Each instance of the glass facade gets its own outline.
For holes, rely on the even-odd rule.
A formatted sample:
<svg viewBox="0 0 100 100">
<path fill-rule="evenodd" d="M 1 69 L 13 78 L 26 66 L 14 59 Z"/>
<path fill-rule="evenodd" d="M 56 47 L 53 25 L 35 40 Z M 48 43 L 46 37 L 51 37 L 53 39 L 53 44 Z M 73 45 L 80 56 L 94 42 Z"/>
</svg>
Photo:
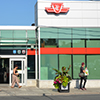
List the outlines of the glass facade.
<svg viewBox="0 0 100 100">
<path fill-rule="evenodd" d="M 88 78 L 91 79 L 100 79 L 100 55 L 87 55 L 87 66 L 89 70 L 89 74 Z"/>
<path fill-rule="evenodd" d="M 41 47 L 46 47 L 44 48 L 52 47 L 56 48 L 57 46 L 57 39 L 41 39 Z"/>
<path fill-rule="evenodd" d="M 27 78 L 30 79 L 35 79 L 35 72 L 36 74 L 35 69 L 35 55 L 28 55 L 27 60 L 28 64 L 27 62 Z"/>
<path fill-rule="evenodd" d="M 58 48 L 56 47 L 67 48 L 73 47 L 78 48 L 93 47 L 100 47 L 100 28 L 41 28 L 40 30 L 41 46 L 42 47 L 46 48 L 51 47 Z"/>
<path fill-rule="evenodd" d="M 63 47 L 61 48 L 65 47 L 63 48 L 70 47 L 71 47 L 71 40 L 58 40 L 58 43 L 59 47 Z"/>
<path fill-rule="evenodd" d="M 61 70 L 61 67 L 64 66 L 68 68 L 69 65 L 71 65 L 71 68 L 69 73 L 72 77 L 73 79 L 77 79 L 79 78 L 79 74 L 82 61 L 83 62 L 85 62 L 85 66 L 87 66 L 89 70 L 90 75 L 89 73 L 88 79 L 100 79 L 99 72 L 99 63 L 100 55 L 98 54 L 87 54 L 90 53 L 86 50 L 89 48 L 91 48 L 91 53 L 92 51 L 93 53 L 92 48 L 100 48 L 100 28 L 53 28 L 41 27 L 40 30 L 40 40 L 41 48 L 58 48 L 58 51 L 55 56 L 53 50 L 51 54 L 43 54 L 41 53 L 40 57 L 41 55 L 40 62 L 41 60 L 40 70 L 40 79 L 43 80 L 47 80 L 54 79 L 55 75 L 55 74 L 52 69 L 52 68 L 56 68 L 60 70 Z M 66 54 L 60 53 L 59 55 L 59 49 L 62 48 L 66 48 L 66 49 L 63 50 L 66 50 L 67 53 L 67 48 L 69 48 L 73 48 L 69 50 L 72 50 L 70 54 Z M 81 52 L 80 50 L 85 50 L 83 54 L 80 53 L 79 55 L 78 50 Z M 72 51 L 75 50 L 76 48 L 76 51 Z M 76 54 L 73 53 L 76 52 Z M 80 48 L 82 49 L 78 49 L 79 48 Z M 50 49 L 45 49 L 48 50 Z"/>
<path fill-rule="evenodd" d="M 73 47 L 77 47 L 82 48 L 80 47 L 85 47 L 85 40 L 79 39 L 81 40 L 73 40 L 72 44 L 73 42 Z"/>
<path fill-rule="evenodd" d="M 52 70 L 52 68 L 55 68 L 60 70 L 61 72 L 61 67 L 64 66 L 68 68 L 70 64 L 71 66 L 71 68 L 69 72 L 73 79 L 75 79 L 79 78 L 78 74 L 79 74 L 82 61 L 83 63 L 84 61 L 89 70 L 90 74 L 88 78 L 89 79 L 99 79 L 99 63 L 100 55 L 98 54 L 89 54 L 86 52 L 88 52 L 87 48 L 90 48 L 92 51 L 92 48 L 100 48 L 100 28 L 61 28 L 45 27 L 41 27 L 40 30 L 40 48 L 44 48 L 43 51 L 46 47 L 46 52 L 51 52 L 51 51 L 49 51 L 49 48 L 52 48 L 52 52 L 53 53 L 42 54 L 40 50 L 40 63 L 39 60 L 39 51 L 36 52 L 38 52 L 37 61 L 37 78 L 43 80 L 53 80 L 55 76 L 55 71 Z M 35 43 L 38 42 L 36 39 L 38 36 L 38 33 L 36 37 L 35 31 L 36 30 L 0 30 L 0 49 L 31 49 L 31 45 L 37 44 Z M 36 75 L 35 68 L 35 55 L 31 54 L 33 55 L 27 55 L 27 78 L 30 79 L 35 79 Z M 85 52 L 86 53 L 81 54 L 82 53 L 78 54 L 79 51 L 80 53 L 80 47 L 82 51 L 83 50 L 86 49 Z M 65 54 L 61 52 L 64 50 L 66 50 Z M 72 52 L 68 54 L 67 55 L 68 50 Z M 40 72 L 39 69 L 39 62 L 40 64 Z M 94 75 L 90 73 L 94 73 L 96 75 Z M 57 51 L 53 51 L 54 50 L 59 50 L 56 52 Z M 39 71 L 40 73 L 40 78 L 39 75 Z M 60 51 L 61 48 L 62 51 Z M 73 50 L 76 49 L 76 51 Z M 76 54 L 74 53 L 75 51 L 76 53 Z"/>
<path fill-rule="evenodd" d="M 78 39 L 83 39 L 84 38 L 85 39 L 86 38 L 85 29 L 86 28 L 72 28 L 72 38 L 75 39 L 75 38 Z"/>
<path fill-rule="evenodd" d="M 55 71 L 53 71 L 53 67 L 54 68 L 58 69 L 58 55 L 41 55 L 41 69 L 40 67 L 41 73 L 40 71 L 41 75 L 40 76 L 41 80 L 50 80 L 54 79 L 55 75 Z"/>
<path fill-rule="evenodd" d="M 70 64 L 71 66 L 71 63 L 72 59 L 71 61 L 71 55 L 61 55 L 60 53 L 59 58 L 59 62 L 58 60 L 59 65 L 59 69 L 61 72 L 61 69 L 64 65 L 67 69 L 69 66 Z M 72 76 L 72 72 L 71 68 L 70 68 L 69 75 Z"/>
<path fill-rule="evenodd" d="M 40 37 L 43 38 L 51 38 L 49 39 L 54 38 L 58 38 L 58 29 L 56 28 L 41 28 L 40 31 L 41 31 L 40 34 L 41 32 Z"/>
<path fill-rule="evenodd" d="M 100 28 L 86 28 L 86 38 L 89 39 L 100 39 Z"/>
<path fill-rule="evenodd" d="M 71 39 L 71 30 L 72 32 L 71 28 L 58 28 L 58 35 L 59 37 L 57 38 L 61 38 L 65 39 L 66 38 Z"/>
<path fill-rule="evenodd" d="M 93 48 L 91 47 L 99 48 L 100 46 L 100 40 L 87 40 L 86 43 L 86 47 L 87 47 L 90 48 L 88 47 Z"/>
<path fill-rule="evenodd" d="M 32 44 L 35 44 L 36 42 L 35 30 L 26 30 L 28 31 L 24 30 L 0 30 L 0 49 L 25 49 L 26 48 L 26 44 L 30 44 L 28 45 Z"/>
<path fill-rule="evenodd" d="M 75 79 L 79 78 L 79 76 L 81 64 L 83 61 L 85 64 L 85 55 L 73 55 L 73 78 Z"/>
<path fill-rule="evenodd" d="M 16 50 L 20 50 L 25 49 L 23 50 L 30 49 L 31 49 L 31 45 L 35 45 L 36 43 L 36 36 L 35 32 L 36 34 L 35 30 L 0 30 L 0 49 L 4 50 L 5 49 Z M 34 79 L 36 78 L 35 73 L 35 55 L 31 54 L 32 55 L 27 55 L 27 79 Z M 24 74 L 23 77 L 24 79 Z"/>
</svg>

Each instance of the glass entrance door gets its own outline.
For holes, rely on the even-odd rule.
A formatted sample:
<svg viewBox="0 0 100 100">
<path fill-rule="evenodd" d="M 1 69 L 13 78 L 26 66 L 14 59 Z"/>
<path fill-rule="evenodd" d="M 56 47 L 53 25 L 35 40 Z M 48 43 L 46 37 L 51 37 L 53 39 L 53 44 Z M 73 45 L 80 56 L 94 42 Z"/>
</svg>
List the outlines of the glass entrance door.
<svg viewBox="0 0 100 100">
<path fill-rule="evenodd" d="M 10 59 L 10 87 L 12 83 L 12 78 L 14 66 L 17 65 L 18 67 L 17 72 L 18 70 L 19 75 L 18 76 L 20 86 L 21 85 L 25 85 L 25 59 Z"/>
</svg>

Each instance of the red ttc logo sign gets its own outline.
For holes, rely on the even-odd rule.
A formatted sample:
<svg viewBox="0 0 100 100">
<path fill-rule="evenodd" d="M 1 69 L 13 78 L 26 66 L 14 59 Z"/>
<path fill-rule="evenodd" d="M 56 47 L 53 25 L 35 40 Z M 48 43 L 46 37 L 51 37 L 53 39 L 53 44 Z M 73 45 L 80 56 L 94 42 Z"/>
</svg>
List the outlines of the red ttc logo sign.
<svg viewBox="0 0 100 100">
<path fill-rule="evenodd" d="M 49 13 L 57 13 L 55 14 L 63 13 L 67 13 L 70 8 L 68 7 L 65 8 L 63 4 L 64 3 L 51 3 L 51 7 L 49 8 L 50 7 L 45 7 L 45 10 Z"/>
</svg>

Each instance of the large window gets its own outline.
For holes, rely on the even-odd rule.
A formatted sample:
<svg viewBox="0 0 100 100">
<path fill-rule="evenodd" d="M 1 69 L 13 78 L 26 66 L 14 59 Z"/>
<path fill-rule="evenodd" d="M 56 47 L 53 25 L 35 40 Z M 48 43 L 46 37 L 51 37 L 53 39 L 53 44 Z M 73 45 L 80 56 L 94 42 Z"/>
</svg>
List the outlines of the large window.
<svg viewBox="0 0 100 100">
<path fill-rule="evenodd" d="M 100 47 L 100 40 L 87 40 L 86 42 L 86 46 L 89 47 Z"/>
<path fill-rule="evenodd" d="M 40 31 L 40 38 L 58 38 L 58 28 L 41 28 Z"/>
<path fill-rule="evenodd" d="M 55 70 L 54 72 L 52 68 L 55 68 L 60 70 L 61 72 L 61 69 L 64 65 L 67 69 L 69 66 L 70 64 L 71 66 L 69 73 L 73 79 L 79 79 L 79 76 L 81 64 L 83 61 L 85 64 L 84 70 L 87 65 L 88 71 L 89 69 L 89 74 L 88 79 L 100 79 L 100 66 L 99 68 L 100 64 L 100 55 L 67 55 L 61 54 L 59 55 L 41 55 L 41 66 L 40 73 L 41 71 L 40 79 L 43 80 L 53 80 L 56 75 L 55 74 Z M 73 73 L 73 78 L 72 76 Z"/>
<path fill-rule="evenodd" d="M 24 30 L 0 30 L 0 45 L 1 43 L 0 49 L 25 49 L 26 48 L 26 44 L 31 44 L 29 45 L 34 44 L 36 43 L 36 39 L 35 30 L 26 30 L 28 31 Z"/>
<path fill-rule="evenodd" d="M 44 48 L 51 47 L 57 47 L 57 39 L 41 39 L 41 47 L 46 47 Z"/>
<path fill-rule="evenodd" d="M 73 55 L 73 77 L 74 79 L 79 78 L 80 69 L 82 61 L 83 62 L 85 62 L 85 55 Z"/>
<path fill-rule="evenodd" d="M 53 67 L 54 68 L 58 69 L 58 55 L 41 55 L 41 65 L 40 74 L 41 72 L 40 79 L 43 80 L 53 80 L 55 76 L 55 71 L 53 71 Z"/>
<path fill-rule="evenodd" d="M 71 65 L 71 60 L 72 62 L 71 57 L 71 55 L 59 55 L 59 69 L 61 72 L 61 69 L 64 65 L 68 70 L 69 65 Z M 72 66 L 71 67 L 68 74 L 70 74 L 72 76 L 71 72 Z"/>
<path fill-rule="evenodd" d="M 88 78 L 91 79 L 100 79 L 100 55 L 87 55 L 87 67 L 89 71 L 89 75 Z"/>
<path fill-rule="evenodd" d="M 35 55 L 28 55 L 27 58 L 28 59 L 27 62 L 27 78 L 30 79 L 35 79 Z"/>
<path fill-rule="evenodd" d="M 24 30 L 14 30 L 13 33 L 13 38 L 18 38 L 16 39 L 20 38 L 18 39 L 22 38 L 20 39 L 26 39 L 26 31 Z"/>
<path fill-rule="evenodd" d="M 100 28 L 55 28 L 47 27 L 49 28 L 46 27 L 44 28 L 40 28 L 40 38 L 51 38 L 66 39 L 100 39 Z"/>
<path fill-rule="evenodd" d="M 13 38 L 13 30 L 1 30 L 0 33 L 1 36 L 0 37 L 1 38 L 4 40 L 5 37 L 7 39 L 8 38 L 12 39 L 10 38 Z"/>
<path fill-rule="evenodd" d="M 73 47 L 85 47 L 85 40 L 80 40 L 82 39 L 78 40 L 73 40 L 73 41 L 72 44 L 73 42 Z"/>
<path fill-rule="evenodd" d="M 85 29 L 86 28 L 72 28 L 72 34 L 73 32 L 72 38 L 86 38 Z"/>
<path fill-rule="evenodd" d="M 59 36 L 59 38 L 71 38 L 71 28 L 58 28 Z"/>
<path fill-rule="evenodd" d="M 30 38 L 36 38 L 36 35 L 34 30 L 27 30 L 27 37 Z"/>
<path fill-rule="evenodd" d="M 61 48 L 65 47 L 63 48 L 67 47 L 71 47 L 71 40 L 59 40 L 59 47 L 63 47 Z"/>
<path fill-rule="evenodd" d="M 89 39 L 98 39 L 99 38 L 100 40 L 100 28 L 86 28 L 86 38 Z"/>
</svg>

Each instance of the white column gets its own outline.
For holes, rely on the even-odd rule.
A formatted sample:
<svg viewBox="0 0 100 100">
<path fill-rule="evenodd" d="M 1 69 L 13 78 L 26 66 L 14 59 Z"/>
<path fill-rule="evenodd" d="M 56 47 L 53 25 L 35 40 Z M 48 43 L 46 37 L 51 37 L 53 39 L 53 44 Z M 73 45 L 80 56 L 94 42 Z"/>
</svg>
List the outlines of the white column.
<svg viewBox="0 0 100 100">
<path fill-rule="evenodd" d="M 25 57 L 25 61 L 24 64 L 26 65 L 24 67 L 26 68 L 24 69 L 25 70 L 25 75 L 24 74 L 25 78 L 24 78 L 25 79 L 25 84 L 27 86 L 27 59 L 29 59 L 27 58 L 27 43 L 26 43 L 26 57 Z M 27 30 L 26 30 L 26 39 L 27 39 Z M 28 42 L 28 41 L 27 42 Z"/>
<path fill-rule="evenodd" d="M 35 75 L 36 77 L 35 78 L 37 79 L 37 45 L 36 43 L 35 55 Z"/>
<path fill-rule="evenodd" d="M 11 77 L 12 79 L 11 74 L 11 59 L 9 59 L 9 73 L 10 71 L 9 76 L 10 76 L 9 79 L 9 84 L 11 87 Z"/>
<path fill-rule="evenodd" d="M 40 27 L 38 27 L 38 44 L 39 48 L 38 46 L 39 50 L 39 81 L 40 79 L 40 64 L 41 66 L 40 61 Z"/>
</svg>

